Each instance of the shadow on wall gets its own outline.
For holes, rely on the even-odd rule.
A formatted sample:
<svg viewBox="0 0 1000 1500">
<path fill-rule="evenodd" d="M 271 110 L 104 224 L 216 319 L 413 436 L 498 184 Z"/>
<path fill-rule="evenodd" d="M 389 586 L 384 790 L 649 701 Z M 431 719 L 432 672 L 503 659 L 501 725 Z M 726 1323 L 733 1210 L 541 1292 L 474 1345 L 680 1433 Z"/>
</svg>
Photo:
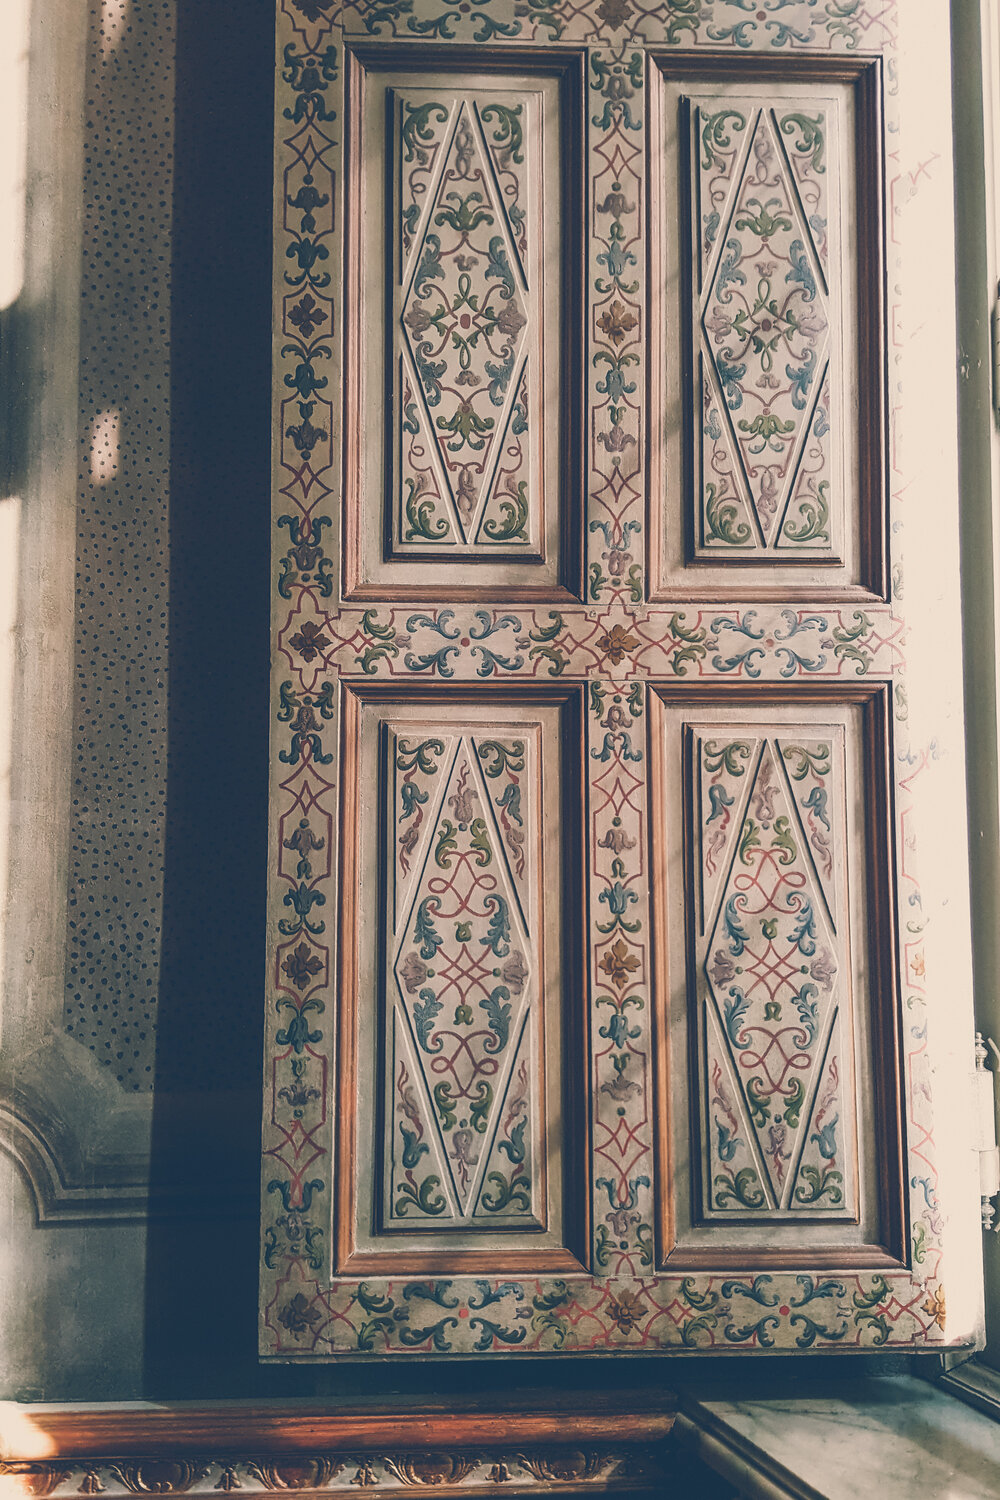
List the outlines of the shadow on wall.
<svg viewBox="0 0 1000 1500">
<path fill-rule="evenodd" d="M 258 1365 L 256 1346 L 259 1164 L 267 803 L 270 417 L 269 413 L 273 0 L 178 0 L 171 343 L 169 714 L 164 889 L 156 1052 L 151 1178 L 154 1193 L 185 1184 L 215 1183 L 190 1216 L 153 1217 L 147 1230 L 144 1396 L 151 1399 L 313 1395 L 355 1400 L 382 1392 L 469 1391 L 470 1365 L 436 1360 L 431 1373 L 416 1360 L 391 1369 L 379 1361 L 315 1368 Z M 609 1374 L 603 1362 L 514 1361 L 521 1382 L 584 1389 L 605 1385 Z M 510 1359 L 476 1364 L 475 1389 L 508 1389 L 514 1381 Z M 617 1363 L 615 1385 L 649 1385 L 649 1363 Z"/>
</svg>

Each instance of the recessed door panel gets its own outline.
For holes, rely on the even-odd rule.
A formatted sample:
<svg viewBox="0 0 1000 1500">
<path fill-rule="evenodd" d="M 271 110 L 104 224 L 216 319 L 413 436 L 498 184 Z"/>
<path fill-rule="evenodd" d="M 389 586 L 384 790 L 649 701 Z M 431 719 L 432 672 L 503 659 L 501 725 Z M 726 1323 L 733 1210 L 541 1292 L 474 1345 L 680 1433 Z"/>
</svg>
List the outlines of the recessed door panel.
<svg viewBox="0 0 1000 1500">
<path fill-rule="evenodd" d="M 578 906 L 581 872 L 569 854 L 578 837 L 570 820 L 581 786 L 578 693 L 389 693 L 358 688 L 345 694 L 345 734 L 352 743 L 356 775 L 344 791 L 344 843 L 356 875 L 342 907 L 343 1004 L 348 1009 L 347 1052 L 358 1065 L 343 1072 L 341 1098 L 356 1114 L 353 1157 L 342 1165 L 355 1188 L 343 1197 L 345 1254 L 398 1257 L 485 1254 L 501 1264 L 510 1249 L 536 1256 L 540 1266 L 573 1263 L 565 1246 L 578 1227 L 580 1202 L 567 1201 L 580 1151 L 565 1126 L 580 1108 L 579 1004 L 572 979 L 578 968 Z"/>
<path fill-rule="evenodd" d="M 841 62 L 778 65 L 770 58 L 735 70 L 728 64 L 685 72 L 676 59 L 664 59 L 655 77 L 654 126 L 660 148 L 652 156 L 654 303 L 659 309 L 652 439 L 651 542 L 655 589 L 665 593 L 739 587 L 744 597 L 781 590 L 881 593 L 884 587 L 884 435 L 881 327 L 881 176 L 877 149 L 878 95 L 872 66 L 845 69 Z M 680 340 L 665 336 L 668 326 L 684 331 Z"/>
<path fill-rule="evenodd" d="M 654 699 L 653 836 L 665 883 L 659 893 L 662 1141 L 672 1162 L 673 1202 L 661 1205 L 665 1252 L 677 1259 L 696 1253 L 709 1231 L 717 1253 L 787 1252 L 792 1245 L 812 1256 L 900 1244 L 899 1120 L 878 1117 L 895 1058 L 893 934 L 885 875 L 888 754 L 884 694 L 866 687 L 840 699 L 779 690 L 691 695 L 669 690 Z"/>
<path fill-rule="evenodd" d="M 576 287 L 582 237 L 576 184 L 564 147 L 579 126 L 575 114 L 575 70 L 563 60 L 541 57 L 484 74 L 467 55 L 457 62 L 437 51 L 420 70 L 405 58 L 350 56 L 351 123 L 355 139 L 346 199 L 351 294 L 357 317 L 348 328 L 346 507 L 347 583 L 352 595 L 374 597 L 445 587 L 453 594 L 514 587 L 553 597 L 579 590 L 578 387 L 570 375 L 580 328 Z"/>
</svg>

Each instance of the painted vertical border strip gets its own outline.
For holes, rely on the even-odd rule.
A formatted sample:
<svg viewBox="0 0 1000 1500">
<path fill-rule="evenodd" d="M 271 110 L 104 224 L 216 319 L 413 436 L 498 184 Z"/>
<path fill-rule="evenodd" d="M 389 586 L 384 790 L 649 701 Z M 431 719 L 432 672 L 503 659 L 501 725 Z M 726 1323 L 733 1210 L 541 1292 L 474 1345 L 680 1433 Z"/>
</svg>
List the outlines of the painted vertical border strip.
<svg viewBox="0 0 1000 1500">
<path fill-rule="evenodd" d="M 587 526 L 587 603 L 639 605 L 644 597 L 642 533 L 645 492 L 646 268 L 646 56 L 637 48 L 612 51 L 595 47 L 589 54 L 587 125 L 589 148 L 589 197 L 590 227 L 587 462 L 589 472 Z"/>
<path fill-rule="evenodd" d="M 265 1280 L 291 1256 L 317 1275 L 329 1275 L 331 1249 L 332 1057 L 332 990 L 336 872 L 333 860 L 338 760 L 338 684 L 323 657 L 322 623 L 334 595 L 340 434 L 338 404 L 331 396 L 339 388 L 340 184 L 341 175 L 342 55 L 339 21 L 326 8 L 282 0 L 276 16 L 275 181 L 273 508 L 276 574 L 273 607 L 270 877 L 262 1191 L 266 1220 L 261 1248 Z M 290 670 L 293 663 L 306 666 L 307 678 Z"/>
</svg>

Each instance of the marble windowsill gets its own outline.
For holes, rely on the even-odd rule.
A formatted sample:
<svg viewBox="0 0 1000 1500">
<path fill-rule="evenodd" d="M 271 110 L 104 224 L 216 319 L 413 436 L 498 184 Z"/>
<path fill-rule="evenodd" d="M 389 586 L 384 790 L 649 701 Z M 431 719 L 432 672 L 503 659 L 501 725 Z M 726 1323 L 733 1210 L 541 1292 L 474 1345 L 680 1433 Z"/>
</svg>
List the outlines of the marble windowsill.
<svg viewBox="0 0 1000 1500">
<path fill-rule="evenodd" d="M 752 1500 L 793 1497 L 797 1500 L 913 1500 L 1000 1500 L 1000 1423 L 939 1388 L 911 1375 L 864 1378 L 823 1388 L 789 1386 L 749 1399 L 708 1394 L 685 1401 L 676 1435 Z"/>
</svg>

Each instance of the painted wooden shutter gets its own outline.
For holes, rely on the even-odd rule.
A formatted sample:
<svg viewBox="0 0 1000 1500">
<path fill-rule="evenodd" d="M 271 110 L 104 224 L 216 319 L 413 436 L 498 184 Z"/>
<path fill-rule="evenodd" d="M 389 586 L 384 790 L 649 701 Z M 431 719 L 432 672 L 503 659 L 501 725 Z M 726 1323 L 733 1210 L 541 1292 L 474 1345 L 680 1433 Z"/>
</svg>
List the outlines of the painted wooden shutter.
<svg viewBox="0 0 1000 1500">
<path fill-rule="evenodd" d="M 893 740 L 901 624 L 889 596 L 883 107 L 890 12 L 877 23 L 860 7 L 602 3 L 561 6 L 398 0 L 341 11 L 323 0 L 280 0 L 278 14 L 273 838 L 263 1188 L 262 1353 L 283 1359 L 392 1354 L 919 1346 L 946 1337 L 933 1214 L 922 1213 L 906 1139 Z"/>
</svg>

